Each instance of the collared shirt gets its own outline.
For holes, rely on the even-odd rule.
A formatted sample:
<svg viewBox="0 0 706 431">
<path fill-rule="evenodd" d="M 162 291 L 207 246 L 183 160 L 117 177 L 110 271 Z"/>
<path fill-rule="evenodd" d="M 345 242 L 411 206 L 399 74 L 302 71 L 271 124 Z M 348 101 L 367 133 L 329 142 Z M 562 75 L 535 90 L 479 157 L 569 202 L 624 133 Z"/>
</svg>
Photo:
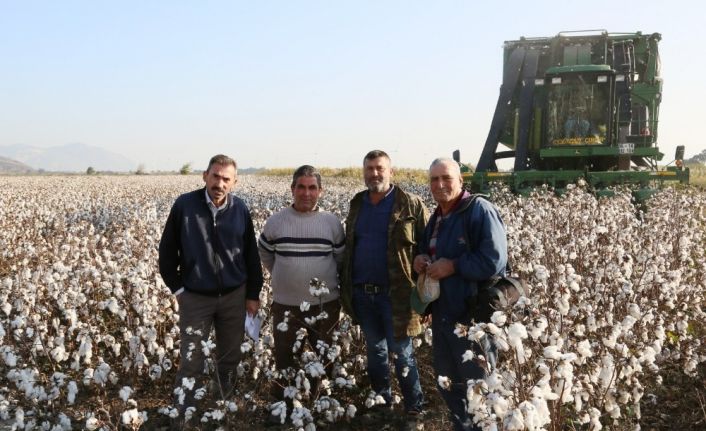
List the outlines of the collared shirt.
<svg viewBox="0 0 706 431">
<path fill-rule="evenodd" d="M 462 199 L 469 196 L 468 192 L 464 191 L 458 196 L 453 204 L 447 214 L 443 215 L 440 206 L 437 206 L 434 214 L 436 218 L 429 243 L 429 255 L 432 261 L 436 261 L 436 246 L 439 229 L 443 221 L 449 218 L 449 217 L 456 209 L 459 205 Z"/>
<path fill-rule="evenodd" d="M 388 228 L 394 203 L 394 185 L 376 206 L 370 201 L 369 192 L 364 196 L 355 227 L 355 242 L 353 260 L 352 283 L 357 284 L 370 283 L 385 287 L 389 286 L 389 281 L 387 259 Z"/>
<path fill-rule="evenodd" d="M 217 207 L 213 202 L 209 194 L 208 193 L 207 189 L 204 189 L 208 206 L 213 216 L 214 221 L 218 212 L 226 207 L 228 202 L 228 198 L 226 194 L 226 198 L 221 206 Z"/>
</svg>

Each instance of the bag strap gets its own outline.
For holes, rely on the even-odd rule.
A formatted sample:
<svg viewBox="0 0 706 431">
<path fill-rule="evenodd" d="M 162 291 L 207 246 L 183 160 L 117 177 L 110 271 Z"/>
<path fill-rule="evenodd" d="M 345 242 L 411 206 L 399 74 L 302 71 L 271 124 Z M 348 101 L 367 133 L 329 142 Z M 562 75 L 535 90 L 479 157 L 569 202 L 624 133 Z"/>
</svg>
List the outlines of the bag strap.
<svg viewBox="0 0 706 431">
<path fill-rule="evenodd" d="M 461 217 L 463 225 L 463 233 L 467 248 L 468 251 L 472 251 L 471 248 L 471 241 L 469 235 L 469 231 L 465 217 Z M 487 200 L 490 199 L 488 195 L 480 193 L 471 194 L 470 204 L 469 202 L 468 207 L 468 211 L 478 198 L 483 198 Z M 505 275 L 509 275 L 512 273 L 512 269 L 508 254 L 506 264 Z M 491 281 L 490 286 L 494 285 L 500 279 L 501 275 L 498 275 L 490 278 Z"/>
</svg>

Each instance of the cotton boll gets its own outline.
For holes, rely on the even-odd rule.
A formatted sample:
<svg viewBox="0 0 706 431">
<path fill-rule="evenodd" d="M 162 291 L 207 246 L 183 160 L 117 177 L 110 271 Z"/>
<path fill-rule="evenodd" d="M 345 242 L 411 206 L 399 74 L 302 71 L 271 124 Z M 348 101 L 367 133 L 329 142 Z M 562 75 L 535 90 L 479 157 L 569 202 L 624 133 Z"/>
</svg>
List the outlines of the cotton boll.
<svg viewBox="0 0 706 431">
<path fill-rule="evenodd" d="M 540 430 L 544 423 L 537 410 L 535 406 L 531 402 L 527 401 L 523 401 L 518 406 L 523 416 L 523 420 L 525 424 L 526 429 L 531 430 Z"/>
<path fill-rule="evenodd" d="M 631 303 L 628 307 L 628 311 L 631 317 L 632 316 L 635 320 L 640 320 L 642 316 L 641 313 L 640 308 L 637 304 Z"/>
<path fill-rule="evenodd" d="M 609 391 L 605 396 L 604 407 L 609 414 L 611 418 L 616 419 L 621 417 L 621 410 L 619 405 L 616 401 L 613 392 Z"/>
<path fill-rule="evenodd" d="M 154 364 L 150 366 L 149 371 L 149 376 L 150 380 L 157 380 L 161 378 L 163 368 L 160 365 Z"/>
<path fill-rule="evenodd" d="M 487 397 L 487 402 L 492 409 L 495 415 L 499 417 L 505 417 L 508 411 L 510 404 L 508 400 L 496 393 L 490 393 Z"/>
<path fill-rule="evenodd" d="M 86 429 L 90 431 L 96 430 L 101 426 L 101 422 L 97 419 L 94 417 L 90 417 L 86 420 L 85 427 Z"/>
<path fill-rule="evenodd" d="M 184 413 L 184 417 L 185 421 L 189 421 L 193 416 L 196 411 L 196 408 L 192 406 L 191 406 L 187 408 Z"/>
<path fill-rule="evenodd" d="M 182 387 L 188 390 L 193 390 L 195 383 L 195 379 L 191 377 L 187 378 L 188 377 L 183 377 L 181 383 L 181 387 Z"/>
<path fill-rule="evenodd" d="M 128 386 L 125 386 L 120 389 L 119 393 L 119 397 L 125 402 L 127 402 L 133 392 L 132 388 Z"/>
<path fill-rule="evenodd" d="M 573 330 L 574 335 L 578 337 L 581 337 L 585 335 L 585 329 L 586 331 L 585 325 L 581 324 L 576 324 Z"/>
<path fill-rule="evenodd" d="M 496 326 L 501 327 L 505 324 L 507 320 L 507 316 L 504 312 L 500 311 L 496 311 L 492 314 L 491 318 L 491 322 L 496 325 Z"/>
<path fill-rule="evenodd" d="M 525 351 L 522 339 L 523 340 L 528 338 L 528 334 L 525 326 L 518 322 L 516 322 L 511 324 L 507 330 L 507 339 L 509 346 L 515 349 L 517 357 L 519 364 L 524 364 L 526 361 Z"/>
<path fill-rule="evenodd" d="M 77 393 L 78 393 L 78 389 L 77 385 L 75 381 L 70 381 L 67 386 L 67 402 L 69 405 L 73 405 L 75 401 Z"/>
<path fill-rule="evenodd" d="M 10 368 L 14 368 L 17 364 L 17 358 L 15 354 L 10 349 L 10 347 L 7 347 L 0 350 L 2 354 L 3 360 L 8 367 Z"/>
<path fill-rule="evenodd" d="M 140 415 L 136 408 L 135 408 L 124 411 L 121 415 L 121 420 L 122 424 L 132 427 L 139 427 L 142 423 Z"/>
<path fill-rule="evenodd" d="M 532 339 L 536 340 L 545 333 L 544 332 L 548 325 L 546 318 L 542 316 L 534 321 L 530 328 L 529 334 L 532 338 Z"/>
<path fill-rule="evenodd" d="M 69 431 L 73 428 L 72 427 L 71 419 L 63 413 L 59 413 L 58 417 L 59 421 L 58 425 L 59 425 L 61 431 Z"/>
<path fill-rule="evenodd" d="M 14 416 L 15 421 L 13 425 L 13 429 L 18 428 L 24 428 L 25 426 L 25 413 L 23 409 L 18 407 L 15 411 L 15 418 Z"/>
<path fill-rule="evenodd" d="M 579 354 L 581 358 L 588 358 L 593 357 L 593 353 L 590 342 L 587 340 L 581 340 L 577 345 L 577 351 Z"/>
<path fill-rule="evenodd" d="M 605 354 L 601 360 L 602 366 L 598 377 L 602 387 L 607 388 L 611 386 L 613 382 L 614 378 L 613 374 L 615 369 L 613 357 L 609 354 Z"/>
<path fill-rule="evenodd" d="M 466 350 L 463 355 L 462 358 L 462 362 L 465 362 L 473 360 L 475 357 L 475 355 L 472 350 Z"/>
<path fill-rule="evenodd" d="M 631 315 L 628 315 L 622 320 L 621 325 L 624 331 L 629 331 L 633 326 L 637 320 L 636 318 Z"/>
<path fill-rule="evenodd" d="M 486 393 L 487 395 L 487 385 L 481 380 L 474 381 L 469 381 L 466 392 L 466 396 L 467 410 L 470 412 L 484 412 L 488 410 Z"/>
<path fill-rule="evenodd" d="M 491 334 L 495 336 L 500 334 L 503 332 L 502 331 L 499 327 L 492 323 L 487 323 L 485 327 L 487 331 Z M 475 333 L 480 333 L 478 332 L 477 332 Z"/>
<path fill-rule="evenodd" d="M 503 426 L 505 430 L 510 431 L 515 431 L 524 430 L 526 425 L 525 424 L 523 415 L 520 409 L 514 409 L 509 412 L 507 416 L 504 417 L 503 422 Z"/>
<path fill-rule="evenodd" d="M 197 388 L 194 392 L 194 397 L 196 400 L 200 400 L 204 398 L 205 397 L 207 393 L 207 389 L 204 387 L 199 387 L 201 388 Z"/>
<path fill-rule="evenodd" d="M 86 368 L 84 371 L 83 384 L 87 386 L 90 385 L 90 384 L 93 379 L 94 374 L 94 370 L 91 368 Z"/>
<path fill-rule="evenodd" d="M 504 336 L 500 335 L 493 338 L 498 351 L 504 352 L 508 351 L 510 347 L 506 340 Z"/>
<path fill-rule="evenodd" d="M 548 346 L 543 349 L 543 356 L 547 359 L 556 360 L 560 359 L 561 355 L 561 353 L 558 348 L 559 347 L 552 345 L 554 346 Z"/>
<path fill-rule="evenodd" d="M 489 391 L 492 392 L 504 392 L 504 388 L 503 386 L 505 381 L 503 377 L 497 370 L 493 370 L 493 372 L 485 378 L 485 381 Z"/>
<path fill-rule="evenodd" d="M 204 355 L 205 356 L 209 356 L 212 350 L 216 349 L 216 344 L 210 339 L 206 340 L 201 340 L 201 348 Z"/>
</svg>

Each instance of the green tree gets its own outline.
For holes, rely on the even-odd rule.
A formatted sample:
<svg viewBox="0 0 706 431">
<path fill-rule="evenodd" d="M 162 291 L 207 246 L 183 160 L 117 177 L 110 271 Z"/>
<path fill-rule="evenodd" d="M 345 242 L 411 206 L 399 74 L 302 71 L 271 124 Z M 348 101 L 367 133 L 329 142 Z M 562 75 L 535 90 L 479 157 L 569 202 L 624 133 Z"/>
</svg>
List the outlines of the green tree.
<svg viewBox="0 0 706 431">
<path fill-rule="evenodd" d="M 88 175 L 92 175 L 96 174 L 96 173 L 95 169 L 91 166 L 89 166 L 86 171 L 87 176 Z"/>
<path fill-rule="evenodd" d="M 189 162 L 190 163 L 186 163 L 180 168 L 179 173 L 182 175 L 189 175 L 191 172 L 191 163 Z"/>
<path fill-rule="evenodd" d="M 685 160 L 686 163 L 702 163 L 706 164 L 706 149 L 701 151 L 702 152 L 694 156 L 689 159 Z"/>
</svg>

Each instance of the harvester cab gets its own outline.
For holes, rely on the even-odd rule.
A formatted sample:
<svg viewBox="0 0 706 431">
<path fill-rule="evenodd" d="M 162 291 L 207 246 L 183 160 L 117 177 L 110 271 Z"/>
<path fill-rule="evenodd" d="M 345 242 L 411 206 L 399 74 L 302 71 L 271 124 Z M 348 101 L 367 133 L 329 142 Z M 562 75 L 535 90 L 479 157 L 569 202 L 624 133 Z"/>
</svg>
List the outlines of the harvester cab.
<svg viewBox="0 0 706 431">
<path fill-rule="evenodd" d="M 689 182 L 689 172 L 678 159 L 674 166 L 661 167 L 657 164 L 665 157 L 657 147 L 657 135 L 662 86 L 658 48 L 661 34 L 615 33 L 599 31 L 564 32 L 549 38 L 526 38 L 505 42 L 503 79 L 496 108 L 486 142 L 474 172 L 467 170 L 463 176 L 473 191 L 487 191 L 492 181 L 506 182 L 515 192 L 526 193 L 536 186 L 547 184 L 559 192 L 582 177 L 600 194 L 610 194 L 609 187 L 624 184 L 634 185 L 637 199 L 644 199 L 653 193 L 656 187 L 667 181 Z M 515 159 L 511 170 L 500 171 L 496 162 L 503 158 Z M 499 143 L 508 148 L 499 152 Z"/>
</svg>

